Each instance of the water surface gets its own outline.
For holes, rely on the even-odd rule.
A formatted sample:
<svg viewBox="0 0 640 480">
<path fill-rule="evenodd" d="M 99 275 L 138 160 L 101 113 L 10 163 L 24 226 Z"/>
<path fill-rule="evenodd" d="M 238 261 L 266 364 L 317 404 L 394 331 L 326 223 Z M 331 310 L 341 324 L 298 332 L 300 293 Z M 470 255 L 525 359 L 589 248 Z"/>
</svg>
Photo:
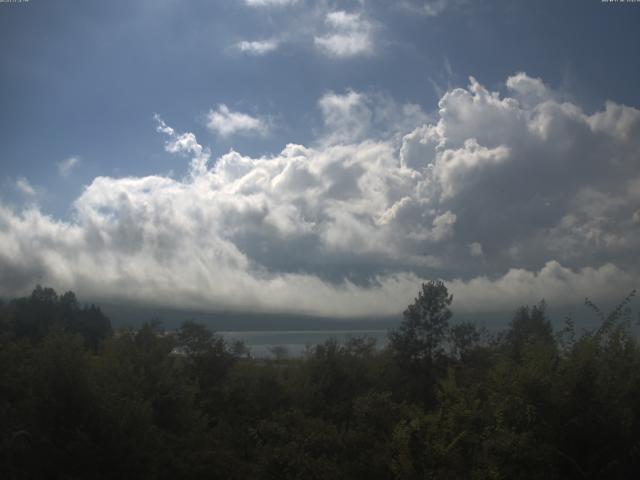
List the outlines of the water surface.
<svg viewBox="0 0 640 480">
<path fill-rule="evenodd" d="M 338 342 L 343 343 L 350 338 L 370 337 L 375 339 L 378 348 L 384 347 L 388 341 L 387 336 L 388 330 L 384 329 L 378 330 L 316 330 L 296 331 L 292 330 L 284 331 L 228 331 L 216 332 L 224 337 L 226 341 L 230 343 L 239 340 L 243 341 L 250 349 L 253 357 L 263 358 L 273 356 L 271 350 L 278 345 L 285 348 L 289 356 L 301 356 L 306 349 L 322 343 L 334 337 Z"/>
</svg>

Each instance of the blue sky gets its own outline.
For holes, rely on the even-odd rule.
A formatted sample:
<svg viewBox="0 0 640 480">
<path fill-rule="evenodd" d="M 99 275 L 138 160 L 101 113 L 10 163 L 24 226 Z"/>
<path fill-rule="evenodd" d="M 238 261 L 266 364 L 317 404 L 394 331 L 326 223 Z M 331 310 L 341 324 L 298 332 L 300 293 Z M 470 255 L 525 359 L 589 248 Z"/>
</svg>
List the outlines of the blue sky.
<svg viewBox="0 0 640 480">
<path fill-rule="evenodd" d="M 380 289 L 399 306 L 414 293 L 398 294 L 406 285 L 436 276 L 459 282 L 459 290 L 473 297 L 473 280 L 486 278 L 494 289 L 549 275 L 553 281 L 576 277 L 577 284 L 597 291 L 606 273 L 625 280 L 614 286 L 626 289 L 636 278 L 636 265 L 628 263 L 638 246 L 629 238 L 637 232 L 635 187 L 627 185 L 639 163 L 634 136 L 640 102 L 638 57 L 640 4 L 604 4 L 600 0 L 516 2 L 512 1 L 416 0 L 405 1 L 201 0 L 34 1 L 0 5 L 0 37 L 3 46 L 0 85 L 0 156 L 5 250 L 36 258 L 22 263 L 6 254 L 2 289 L 10 295 L 40 279 L 62 288 L 81 289 L 90 264 L 113 261 L 104 283 L 86 287 L 88 294 L 146 302 L 170 287 L 169 278 L 152 289 L 140 269 L 166 276 L 165 261 L 185 262 L 178 249 L 218 248 L 230 255 L 210 259 L 204 252 L 184 280 L 205 282 L 178 294 L 180 306 L 268 310 L 340 315 L 320 303 L 291 307 L 292 294 L 258 299 L 258 307 L 224 300 L 244 286 L 287 282 L 293 274 L 326 288 L 327 299 L 353 281 L 354 299 L 335 301 L 349 314 L 369 314 L 368 308 L 351 306 Z M 295 168 L 280 154 L 288 143 L 314 150 L 301 156 L 318 166 L 329 156 L 335 164 L 309 171 L 326 183 L 322 202 L 310 194 L 316 184 L 310 180 L 304 193 L 266 191 L 258 182 L 247 195 L 225 168 L 243 171 L 243 185 L 263 171 L 258 159 L 270 158 L 284 165 L 272 177 Z M 244 274 L 229 291 L 197 268 L 216 270 L 221 265 Z M 215 203 L 215 213 L 199 205 L 203 231 L 179 230 L 185 221 L 195 222 L 189 200 Z M 490 93 L 520 102 L 509 121 L 493 109 Z M 406 206 L 410 223 L 425 223 L 420 233 L 400 224 L 383 233 L 389 219 Z M 513 301 L 534 301 L 545 293 L 529 285 L 514 293 Z M 502 118 L 506 126 L 526 117 L 522 130 L 486 132 Z M 152 236 L 164 227 L 192 240 L 186 243 Z M 385 200 L 352 193 L 382 183 Z M 281 213 L 257 226 L 248 209 Z M 475 171 L 478 159 L 502 169 L 500 174 Z M 158 209 L 153 220 L 134 216 L 151 204 Z M 163 218 L 161 205 L 183 205 L 171 218 Z M 338 216 L 336 202 L 348 200 L 349 220 Z M 550 128 L 574 142 L 565 146 L 543 128 Z M 434 149 L 409 158 L 413 143 Z M 521 183 L 523 176 L 546 184 L 537 190 Z M 45 232 L 62 227 L 62 246 Z M 601 170 L 608 161 L 618 169 L 604 180 Z M 540 236 L 554 241 L 544 247 L 527 243 Z M 207 158 L 206 172 L 197 170 L 193 158 Z M 469 104 L 457 103 L 463 90 L 476 99 Z M 535 205 L 538 200 L 555 208 L 553 215 Z M 521 191 L 530 196 L 530 202 L 511 201 Z M 45 254 L 28 251 L 34 244 L 47 246 Z M 363 248 L 362 240 L 380 234 L 380 239 Z M 559 159 L 542 169 L 539 157 Z M 85 253 L 87 265 L 69 252 Z M 204 174 L 218 176 L 201 186 Z M 130 199 L 126 207 L 113 191 Z M 130 272 L 117 265 L 139 265 Z M 472 212 L 469 203 L 487 207 Z M 99 248 L 88 239 L 102 237 Z M 174 245 L 157 252 L 158 243 Z M 224 157 L 232 149 L 239 158 Z M 505 222 L 512 224 L 505 240 Z M 538 137 L 525 139 L 536 128 Z M 619 220 L 606 226 L 604 218 Z"/>
</svg>

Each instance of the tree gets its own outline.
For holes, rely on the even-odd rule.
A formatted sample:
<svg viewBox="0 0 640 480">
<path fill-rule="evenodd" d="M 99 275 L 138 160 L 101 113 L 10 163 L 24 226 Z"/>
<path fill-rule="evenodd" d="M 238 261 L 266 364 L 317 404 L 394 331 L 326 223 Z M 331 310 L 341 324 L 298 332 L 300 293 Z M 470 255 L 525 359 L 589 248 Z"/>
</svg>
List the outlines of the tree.
<svg viewBox="0 0 640 480">
<path fill-rule="evenodd" d="M 279 362 L 284 360 L 289 356 L 289 352 L 286 346 L 279 345 L 275 345 L 268 349 L 273 357 L 274 357 L 276 361 L 280 361 Z"/>
<path fill-rule="evenodd" d="M 194 321 L 184 321 L 178 332 L 177 339 L 178 343 L 185 351 L 189 356 L 201 356 L 213 350 L 224 350 L 224 345 L 221 337 L 216 336 L 205 326 Z"/>
<path fill-rule="evenodd" d="M 449 363 L 444 347 L 449 330 L 449 323 L 452 313 L 449 307 L 453 301 L 443 281 L 430 281 L 423 284 L 413 304 L 409 305 L 403 314 L 404 320 L 398 329 L 390 332 L 389 336 L 392 359 L 391 368 L 392 390 L 409 400 L 422 402 L 426 405 L 433 405 L 436 400 L 436 386 L 439 378 L 443 377 Z"/>
<path fill-rule="evenodd" d="M 403 314 L 404 320 L 399 329 L 390 333 L 391 346 L 395 354 L 409 363 L 425 364 L 430 365 L 434 360 L 436 355 L 442 352 L 442 346 L 447 334 L 452 313 L 449 307 L 452 302 L 453 296 L 449 294 L 445 284 L 441 281 L 430 281 L 422 284 L 422 288 L 413 304 L 409 305 Z"/>
<path fill-rule="evenodd" d="M 473 349 L 478 346 L 481 337 L 481 333 L 472 322 L 465 322 L 453 326 L 450 330 L 449 339 L 451 350 L 453 355 L 463 361 Z"/>
<path fill-rule="evenodd" d="M 208 413 L 212 414 L 218 410 L 218 403 L 222 394 L 223 386 L 226 376 L 237 359 L 228 350 L 224 338 L 212 332 L 204 325 L 193 321 L 185 321 L 178 331 L 177 344 L 185 353 L 186 374 L 199 386 L 199 397 L 200 406 Z"/>
<path fill-rule="evenodd" d="M 11 301 L 8 307 L 10 315 L 3 328 L 11 330 L 17 337 L 29 339 L 35 342 L 39 342 L 51 332 L 59 330 L 74 334 L 80 334 L 84 339 L 85 343 L 95 351 L 112 333 L 110 320 L 103 314 L 99 307 L 93 305 L 81 307 L 74 293 L 70 291 L 58 296 L 54 289 L 44 288 L 38 285 L 29 297 L 18 298 Z"/>
<path fill-rule="evenodd" d="M 543 345 L 555 347 L 555 343 L 552 326 L 547 316 L 546 309 L 546 304 L 543 299 L 538 305 L 534 305 L 531 309 L 527 306 L 521 307 L 516 311 L 503 340 L 513 359 L 520 360 L 526 346 L 536 345 Z"/>
</svg>

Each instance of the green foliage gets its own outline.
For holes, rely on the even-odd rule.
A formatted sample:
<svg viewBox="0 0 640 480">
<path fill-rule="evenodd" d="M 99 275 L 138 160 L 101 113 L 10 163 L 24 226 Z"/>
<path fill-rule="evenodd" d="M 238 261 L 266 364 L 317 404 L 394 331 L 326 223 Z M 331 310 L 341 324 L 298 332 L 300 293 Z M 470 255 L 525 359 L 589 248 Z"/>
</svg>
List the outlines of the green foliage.
<svg viewBox="0 0 640 480">
<path fill-rule="evenodd" d="M 194 322 L 185 322 L 175 334 L 162 331 L 158 323 L 149 323 L 136 330 L 121 330 L 111 336 L 108 322 L 96 307 L 81 307 L 71 291 L 59 297 L 53 290 L 38 287 L 31 296 L 0 305 L 0 474 L 3 479 L 165 478 L 204 479 L 533 479 L 636 478 L 640 466 L 640 346 L 632 328 L 629 306 L 634 292 L 608 315 L 587 301 L 602 323 L 594 330 L 578 334 L 571 318 L 563 331 L 554 334 L 544 303 L 518 309 L 504 332 L 489 340 L 472 324 L 449 325 L 452 299 L 442 282 L 428 282 L 406 310 L 402 326 L 390 335 L 390 347 L 378 349 L 373 339 L 353 338 L 341 344 L 333 339 L 309 349 L 304 358 L 252 359 L 243 344 L 227 345 L 223 338 Z"/>
<path fill-rule="evenodd" d="M 552 350 L 555 349 L 555 341 L 551 324 L 546 313 L 546 303 L 542 301 L 530 309 L 529 307 L 520 307 L 516 312 L 510 323 L 508 330 L 501 336 L 501 340 L 511 357 L 515 361 L 519 361 L 529 347 L 536 344 L 549 346 Z"/>
<path fill-rule="evenodd" d="M 390 338 L 393 350 L 402 360 L 408 363 L 430 365 L 438 354 L 442 354 L 443 344 L 447 334 L 452 313 L 449 307 L 452 302 L 453 296 L 449 295 L 446 287 L 442 281 L 431 281 L 424 284 L 413 304 L 409 305 L 403 314 L 405 320 L 397 331 L 391 333 Z"/>
<path fill-rule="evenodd" d="M 16 299 L 1 307 L 3 319 L 0 323 L 0 332 L 20 338 L 39 341 L 55 330 L 81 334 L 87 346 L 95 350 L 112 334 L 110 320 L 94 305 L 81 307 L 78 303 L 74 293 L 69 291 L 59 297 L 52 288 L 44 288 L 37 286 L 29 297 Z"/>
<path fill-rule="evenodd" d="M 392 386 L 392 390 L 404 398 L 416 399 L 428 406 L 432 406 L 436 400 L 435 389 L 438 377 L 444 374 L 448 366 L 448 360 L 445 354 L 446 341 L 449 336 L 449 321 L 452 317 L 450 307 L 453 297 L 449 293 L 444 283 L 440 281 L 431 281 L 423 284 L 413 304 L 409 305 L 403 314 L 404 320 L 400 327 L 389 334 L 390 346 L 394 362 L 391 366 L 392 375 L 401 384 Z"/>
</svg>

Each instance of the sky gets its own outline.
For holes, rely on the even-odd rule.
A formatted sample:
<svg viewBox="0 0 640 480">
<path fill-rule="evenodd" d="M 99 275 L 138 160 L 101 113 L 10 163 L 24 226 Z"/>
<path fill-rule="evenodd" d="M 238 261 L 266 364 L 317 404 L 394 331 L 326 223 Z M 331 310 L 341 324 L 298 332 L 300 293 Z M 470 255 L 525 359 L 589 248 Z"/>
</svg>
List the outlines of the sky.
<svg viewBox="0 0 640 480">
<path fill-rule="evenodd" d="M 446 280 L 459 312 L 508 310 L 543 299 L 556 306 L 620 299 L 640 284 L 640 56 L 640 3 L 593 0 L 544 1 L 382 0 L 337 1 L 321 0 L 25 0 L 0 4 L 0 296 L 22 295 L 39 283 L 77 292 L 80 298 L 209 311 L 289 313 L 342 318 L 397 314 L 412 301 L 422 281 Z"/>
</svg>

